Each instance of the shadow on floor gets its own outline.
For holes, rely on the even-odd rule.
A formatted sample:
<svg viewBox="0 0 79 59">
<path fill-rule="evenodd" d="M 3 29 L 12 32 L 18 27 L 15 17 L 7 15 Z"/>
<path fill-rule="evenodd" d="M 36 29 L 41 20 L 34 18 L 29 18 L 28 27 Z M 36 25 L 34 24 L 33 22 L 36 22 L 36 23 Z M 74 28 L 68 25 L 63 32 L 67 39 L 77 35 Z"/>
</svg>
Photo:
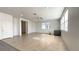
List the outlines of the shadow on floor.
<svg viewBox="0 0 79 59">
<path fill-rule="evenodd" d="M 4 42 L 0 40 L 0 51 L 19 51 L 19 50 L 15 48 Z"/>
</svg>

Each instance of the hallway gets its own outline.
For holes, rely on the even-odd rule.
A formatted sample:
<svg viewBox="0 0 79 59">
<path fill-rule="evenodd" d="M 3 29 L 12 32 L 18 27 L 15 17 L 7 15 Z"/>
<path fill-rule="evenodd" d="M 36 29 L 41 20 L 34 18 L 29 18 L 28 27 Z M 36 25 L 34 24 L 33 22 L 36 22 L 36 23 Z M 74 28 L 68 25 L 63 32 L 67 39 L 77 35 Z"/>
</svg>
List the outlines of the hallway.
<svg viewBox="0 0 79 59">
<path fill-rule="evenodd" d="M 11 39 L 12 38 L 8 39 L 4 39 L 1 41 L 3 41 L 8 44 L 17 49 L 21 51 L 66 51 L 66 49 L 62 41 L 61 37 L 51 35 L 45 34 L 33 33 L 28 35 L 24 35 L 21 37 L 17 36 L 19 37 L 15 37 Z"/>
</svg>

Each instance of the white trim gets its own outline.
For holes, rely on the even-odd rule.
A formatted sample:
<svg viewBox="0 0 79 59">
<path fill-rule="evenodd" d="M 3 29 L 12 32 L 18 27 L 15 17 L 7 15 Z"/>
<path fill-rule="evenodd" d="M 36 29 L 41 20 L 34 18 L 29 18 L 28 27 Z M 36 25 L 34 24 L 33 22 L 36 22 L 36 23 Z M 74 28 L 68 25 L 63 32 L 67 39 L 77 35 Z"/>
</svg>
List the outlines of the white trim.
<svg viewBox="0 0 79 59">
<path fill-rule="evenodd" d="M 28 20 L 23 18 L 20 18 L 20 36 L 22 36 L 21 27 L 21 21 L 24 20 L 22 21 L 27 21 L 28 23 Z"/>
</svg>

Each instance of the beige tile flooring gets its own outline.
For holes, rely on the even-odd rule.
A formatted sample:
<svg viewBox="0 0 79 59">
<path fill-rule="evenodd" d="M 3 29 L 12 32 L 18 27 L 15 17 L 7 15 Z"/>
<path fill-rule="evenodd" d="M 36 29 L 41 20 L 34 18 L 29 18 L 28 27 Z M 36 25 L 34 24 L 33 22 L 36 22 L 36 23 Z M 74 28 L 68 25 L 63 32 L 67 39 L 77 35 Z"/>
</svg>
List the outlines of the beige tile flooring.
<svg viewBox="0 0 79 59">
<path fill-rule="evenodd" d="M 61 38 L 61 37 L 51 35 L 45 34 L 40 34 L 32 33 L 34 34 L 24 35 L 20 37 L 18 36 L 11 39 L 7 39 L 1 40 L 12 46 L 13 47 L 14 47 L 19 50 L 22 51 L 65 51 L 66 50 Z"/>
</svg>

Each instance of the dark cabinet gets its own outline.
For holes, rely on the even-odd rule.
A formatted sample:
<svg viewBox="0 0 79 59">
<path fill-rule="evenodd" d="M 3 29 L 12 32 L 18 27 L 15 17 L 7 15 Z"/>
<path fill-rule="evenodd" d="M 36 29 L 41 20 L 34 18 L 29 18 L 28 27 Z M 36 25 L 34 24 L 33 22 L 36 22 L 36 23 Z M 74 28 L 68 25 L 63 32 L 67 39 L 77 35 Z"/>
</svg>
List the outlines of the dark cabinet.
<svg viewBox="0 0 79 59">
<path fill-rule="evenodd" d="M 57 36 L 61 36 L 61 30 L 54 30 L 54 35 Z"/>
</svg>

